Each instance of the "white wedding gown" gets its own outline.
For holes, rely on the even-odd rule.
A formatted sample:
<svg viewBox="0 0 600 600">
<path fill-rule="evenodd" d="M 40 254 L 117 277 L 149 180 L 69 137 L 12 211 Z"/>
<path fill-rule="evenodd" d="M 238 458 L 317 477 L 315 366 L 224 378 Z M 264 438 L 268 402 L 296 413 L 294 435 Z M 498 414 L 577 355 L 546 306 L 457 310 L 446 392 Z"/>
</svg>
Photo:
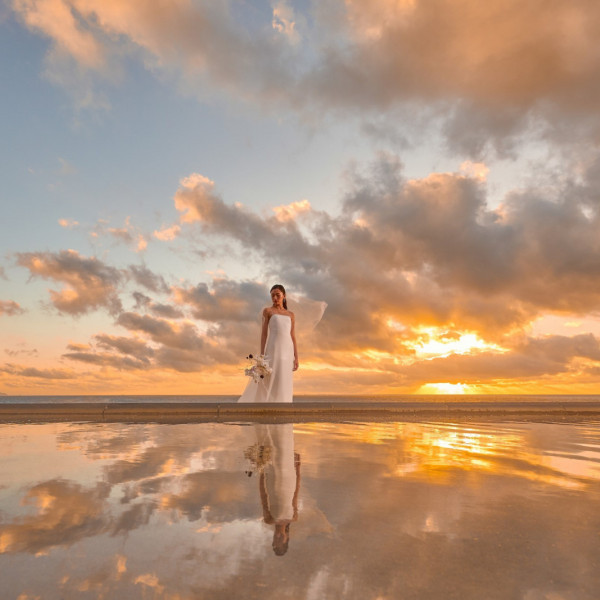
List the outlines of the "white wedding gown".
<svg viewBox="0 0 600 600">
<path fill-rule="evenodd" d="M 291 336 L 291 316 L 273 313 L 269 319 L 268 328 L 268 335 L 265 349 L 265 353 L 273 372 L 257 383 L 250 377 L 246 388 L 238 402 L 258 403 L 267 402 L 293 402 L 293 374 L 294 352 L 293 342 Z"/>
</svg>

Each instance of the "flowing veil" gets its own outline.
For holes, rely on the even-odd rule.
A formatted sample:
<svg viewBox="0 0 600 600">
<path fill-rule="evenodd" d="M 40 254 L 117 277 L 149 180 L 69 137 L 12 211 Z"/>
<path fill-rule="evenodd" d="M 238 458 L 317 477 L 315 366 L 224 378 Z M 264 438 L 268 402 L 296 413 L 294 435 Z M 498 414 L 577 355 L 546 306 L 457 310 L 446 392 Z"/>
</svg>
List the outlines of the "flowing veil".
<svg viewBox="0 0 600 600">
<path fill-rule="evenodd" d="M 318 301 L 310 299 L 304 296 L 298 296 L 290 294 L 286 296 L 288 309 L 294 313 L 297 329 L 308 331 L 313 330 L 321 320 L 328 305 L 323 301 Z"/>
<path fill-rule="evenodd" d="M 288 309 L 295 314 L 296 330 L 301 331 L 309 332 L 315 329 L 321 320 L 328 306 L 327 302 L 313 300 L 305 296 L 289 294 L 286 297 Z M 262 322 L 263 311 L 262 307 L 259 313 L 259 322 Z"/>
</svg>

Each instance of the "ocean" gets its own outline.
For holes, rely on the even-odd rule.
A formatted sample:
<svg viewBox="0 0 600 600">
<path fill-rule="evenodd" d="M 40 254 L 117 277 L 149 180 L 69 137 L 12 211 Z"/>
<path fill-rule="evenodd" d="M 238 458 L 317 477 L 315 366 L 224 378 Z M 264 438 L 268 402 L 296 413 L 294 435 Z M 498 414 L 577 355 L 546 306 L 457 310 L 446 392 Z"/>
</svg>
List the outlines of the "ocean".
<svg viewBox="0 0 600 600">
<path fill-rule="evenodd" d="M 458 402 L 462 403 L 477 402 L 554 402 L 559 403 L 600 402 L 600 394 L 583 395 L 579 394 L 527 394 L 517 395 L 509 394 L 487 395 L 468 394 L 444 395 L 374 395 L 298 395 L 294 397 L 294 403 L 321 402 L 326 403 L 379 402 L 411 402 L 438 403 L 442 404 Z M 165 403 L 196 403 L 200 404 L 213 403 L 235 403 L 240 395 L 145 395 L 126 394 L 122 395 L 22 395 L 16 396 L 4 395 L 0 396 L 0 404 L 77 403 Z"/>
</svg>

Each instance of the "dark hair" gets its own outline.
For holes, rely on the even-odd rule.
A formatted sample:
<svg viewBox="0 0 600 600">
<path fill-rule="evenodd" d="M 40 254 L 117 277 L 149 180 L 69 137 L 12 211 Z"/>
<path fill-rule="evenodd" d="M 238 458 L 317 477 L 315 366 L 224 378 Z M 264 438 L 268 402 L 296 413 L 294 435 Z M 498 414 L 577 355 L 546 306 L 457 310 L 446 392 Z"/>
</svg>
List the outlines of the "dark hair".
<svg viewBox="0 0 600 600">
<path fill-rule="evenodd" d="M 286 296 L 285 298 L 286 292 L 284 286 L 280 284 L 274 284 L 270 290 L 270 292 L 277 289 L 281 291 L 284 295 L 283 304 L 284 309 L 287 310 L 287 305 Z"/>
<path fill-rule="evenodd" d="M 288 549 L 289 543 L 289 531 L 290 525 L 288 522 L 285 526 L 286 539 L 284 543 L 280 544 L 275 542 L 275 538 L 272 546 L 274 551 L 275 555 L 280 556 L 285 555 Z M 274 533 L 274 539 L 275 537 L 275 531 Z"/>
</svg>

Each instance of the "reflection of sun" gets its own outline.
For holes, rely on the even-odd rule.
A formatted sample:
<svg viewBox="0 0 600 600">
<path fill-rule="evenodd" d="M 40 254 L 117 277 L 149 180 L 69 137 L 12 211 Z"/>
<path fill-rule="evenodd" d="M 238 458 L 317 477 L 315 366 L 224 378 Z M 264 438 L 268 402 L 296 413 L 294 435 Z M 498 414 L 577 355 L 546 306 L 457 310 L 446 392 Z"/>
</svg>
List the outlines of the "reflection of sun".
<svg viewBox="0 0 600 600">
<path fill-rule="evenodd" d="M 422 478 L 442 483 L 459 470 L 475 473 L 495 473 L 505 476 L 510 476 L 568 489 L 583 489 L 591 480 L 600 481 L 600 463 L 596 461 L 600 455 L 600 443 L 578 444 L 586 449 L 570 456 L 550 452 L 530 444 L 531 431 L 545 428 L 540 425 L 536 426 L 501 424 L 411 423 L 392 422 L 348 425 L 315 423 L 296 425 L 294 431 L 300 441 L 304 435 L 336 439 L 340 445 L 357 444 L 352 452 L 355 457 L 376 456 L 366 448 L 376 446 L 389 449 L 389 453 L 378 451 L 377 457 L 387 463 L 387 477 Z M 588 453 L 590 460 L 581 460 Z M 351 452 L 347 446 L 346 453 Z"/>
</svg>

